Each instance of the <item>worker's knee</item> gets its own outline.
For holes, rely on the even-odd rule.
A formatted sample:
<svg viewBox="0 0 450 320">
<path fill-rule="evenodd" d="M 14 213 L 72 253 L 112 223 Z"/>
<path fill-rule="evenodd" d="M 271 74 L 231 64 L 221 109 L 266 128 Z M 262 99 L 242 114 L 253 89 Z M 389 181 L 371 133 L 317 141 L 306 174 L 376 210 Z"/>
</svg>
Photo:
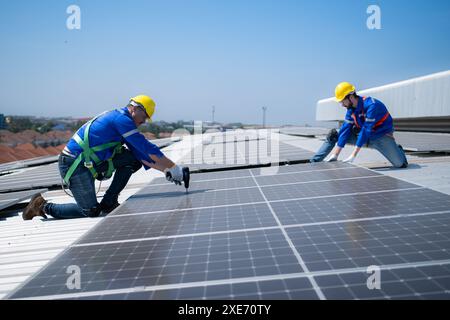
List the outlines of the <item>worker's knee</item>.
<svg viewBox="0 0 450 320">
<path fill-rule="evenodd" d="M 407 168 L 408 166 L 408 161 L 401 159 L 391 159 L 391 164 L 392 162 L 393 167 L 398 168 Z"/>
<path fill-rule="evenodd" d="M 135 160 L 127 164 L 123 167 L 122 168 L 128 171 L 132 174 L 138 171 L 142 166 L 142 165 L 139 161 Z"/>
<path fill-rule="evenodd" d="M 142 165 L 142 163 L 140 161 L 136 160 L 134 161 L 130 164 L 130 166 L 132 173 L 134 173 L 141 169 Z"/>
<path fill-rule="evenodd" d="M 142 166 L 141 162 L 137 160 L 134 156 L 131 151 L 127 150 L 125 150 L 112 161 L 114 161 L 114 165 L 116 169 L 123 168 L 125 168 L 129 170 L 133 173 L 137 172 Z"/>
<path fill-rule="evenodd" d="M 408 162 L 403 162 L 405 163 L 395 163 L 392 165 L 396 168 L 403 168 L 401 169 L 406 168 L 408 167 Z"/>
<path fill-rule="evenodd" d="M 100 205 L 96 205 L 96 206 L 86 209 L 82 209 L 84 216 L 89 217 L 98 217 L 100 215 L 101 211 L 101 207 Z"/>
</svg>

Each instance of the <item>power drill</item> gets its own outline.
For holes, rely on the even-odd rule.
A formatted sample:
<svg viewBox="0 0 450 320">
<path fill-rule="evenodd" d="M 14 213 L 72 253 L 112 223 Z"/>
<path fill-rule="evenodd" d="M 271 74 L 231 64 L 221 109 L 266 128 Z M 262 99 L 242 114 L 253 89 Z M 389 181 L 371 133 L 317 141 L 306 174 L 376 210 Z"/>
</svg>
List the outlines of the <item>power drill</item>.
<svg viewBox="0 0 450 320">
<path fill-rule="evenodd" d="M 187 167 L 183 167 L 182 169 L 183 177 L 183 181 L 186 192 L 187 194 L 190 182 L 190 169 Z M 170 172 L 168 170 L 166 173 L 166 178 L 171 181 L 172 176 Z M 180 184 L 182 183 L 174 183 L 182 185 Z"/>
</svg>

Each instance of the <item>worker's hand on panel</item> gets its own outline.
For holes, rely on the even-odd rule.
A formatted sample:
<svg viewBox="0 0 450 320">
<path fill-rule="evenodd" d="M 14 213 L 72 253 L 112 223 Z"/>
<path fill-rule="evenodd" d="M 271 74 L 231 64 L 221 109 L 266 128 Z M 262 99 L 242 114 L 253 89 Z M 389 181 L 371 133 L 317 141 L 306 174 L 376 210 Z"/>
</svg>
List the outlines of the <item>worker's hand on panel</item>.
<svg viewBox="0 0 450 320">
<path fill-rule="evenodd" d="M 353 155 L 351 155 L 342 162 L 349 163 L 353 163 L 354 159 L 355 161 L 356 156 L 352 154 Z"/>
<path fill-rule="evenodd" d="M 336 154 L 332 154 L 326 162 L 333 162 L 337 161 L 338 157 Z"/>
<path fill-rule="evenodd" d="M 181 184 L 183 180 L 183 170 L 181 166 L 175 165 L 173 167 L 165 169 L 164 172 L 168 181 L 173 182 L 178 185 L 182 185 Z"/>
</svg>

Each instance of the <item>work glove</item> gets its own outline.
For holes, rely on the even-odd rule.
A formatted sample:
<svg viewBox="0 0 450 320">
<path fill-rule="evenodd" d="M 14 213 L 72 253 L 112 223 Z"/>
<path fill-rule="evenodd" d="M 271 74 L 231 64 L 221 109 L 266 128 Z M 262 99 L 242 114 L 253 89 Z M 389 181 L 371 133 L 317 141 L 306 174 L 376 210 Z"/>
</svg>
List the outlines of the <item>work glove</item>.
<svg viewBox="0 0 450 320">
<path fill-rule="evenodd" d="M 181 183 L 183 180 L 183 172 L 182 167 L 178 166 L 179 165 L 175 165 L 171 168 L 168 168 L 164 170 L 164 172 L 168 181 L 173 182 L 178 185 L 181 185 Z"/>
<path fill-rule="evenodd" d="M 353 161 L 354 161 L 356 157 L 354 155 L 350 155 L 348 158 L 343 161 L 343 162 L 348 163 L 353 163 Z"/>
<path fill-rule="evenodd" d="M 332 154 L 326 162 L 333 162 L 337 161 L 338 157 L 336 154 Z"/>
</svg>

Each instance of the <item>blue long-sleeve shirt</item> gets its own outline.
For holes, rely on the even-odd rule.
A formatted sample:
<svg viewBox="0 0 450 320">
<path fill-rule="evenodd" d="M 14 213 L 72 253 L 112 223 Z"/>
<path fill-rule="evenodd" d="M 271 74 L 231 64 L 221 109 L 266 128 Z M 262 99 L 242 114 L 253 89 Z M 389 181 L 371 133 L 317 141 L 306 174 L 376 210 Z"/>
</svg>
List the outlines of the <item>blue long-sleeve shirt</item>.
<svg viewBox="0 0 450 320">
<path fill-rule="evenodd" d="M 124 108 L 107 112 L 99 116 L 91 125 L 89 131 L 89 146 L 93 147 L 112 142 L 119 142 L 126 145 L 134 155 L 136 159 L 140 161 L 145 160 L 151 163 L 155 163 L 148 155 L 155 155 L 160 158 L 163 154 L 158 147 L 147 140 L 139 131 L 127 107 Z M 72 138 L 68 143 L 66 147 L 75 158 L 83 151 L 76 141 Z M 105 150 L 96 152 L 95 153 L 101 161 L 107 160 L 112 156 L 114 148 L 110 148 Z M 86 124 L 85 124 L 76 133 L 83 141 Z M 144 165 L 147 170 L 149 168 Z"/>
<path fill-rule="evenodd" d="M 342 148 L 344 147 L 352 133 L 352 128 L 355 126 L 361 129 L 357 137 L 356 146 L 361 147 L 369 140 L 375 140 L 394 131 L 393 120 L 384 104 L 380 101 L 370 97 L 366 97 L 364 98 L 360 98 L 356 108 L 348 108 L 345 118 L 344 123 L 339 131 L 338 141 L 337 145 Z"/>
</svg>

